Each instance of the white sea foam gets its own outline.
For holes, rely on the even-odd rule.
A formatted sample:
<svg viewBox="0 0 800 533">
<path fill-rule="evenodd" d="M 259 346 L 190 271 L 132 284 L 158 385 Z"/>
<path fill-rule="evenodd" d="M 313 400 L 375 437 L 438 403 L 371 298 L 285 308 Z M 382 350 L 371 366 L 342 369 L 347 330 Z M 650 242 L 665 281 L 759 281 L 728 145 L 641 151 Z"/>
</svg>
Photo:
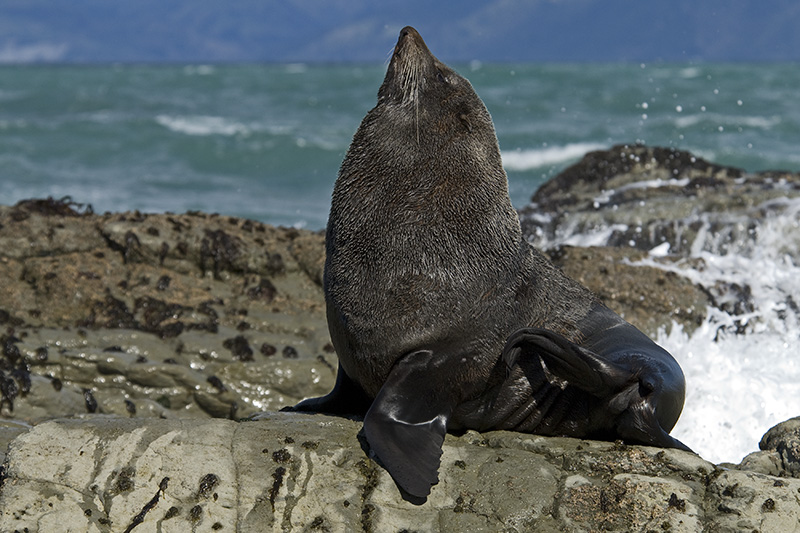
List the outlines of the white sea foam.
<svg viewBox="0 0 800 533">
<path fill-rule="evenodd" d="M 617 192 L 622 192 L 630 190 L 667 187 L 682 187 L 690 183 L 688 178 L 664 180 L 660 179 L 644 180 L 630 183 L 617 189 L 609 189 L 603 191 L 593 199 L 594 208 L 598 208 L 602 205 L 607 204 Z"/>
<path fill-rule="evenodd" d="M 664 187 L 682 187 L 686 185 L 690 182 L 688 178 L 684 178 L 680 179 L 669 179 L 665 180 L 661 179 L 645 180 L 630 183 L 618 189 L 619 191 L 623 191 L 639 189 L 659 188 Z"/>
<path fill-rule="evenodd" d="M 579 159 L 588 152 L 608 148 L 604 145 L 595 143 L 576 143 L 563 146 L 545 147 L 537 149 L 506 151 L 502 152 L 502 159 L 504 167 L 508 170 L 521 171 L 529 170 L 546 166 L 564 163 Z"/>
<path fill-rule="evenodd" d="M 692 127 L 701 123 L 707 123 L 720 126 L 753 128 L 765 130 L 769 130 L 781 122 L 780 116 L 748 116 L 726 115 L 711 113 L 699 113 L 701 114 L 684 115 L 674 119 L 675 126 L 682 129 Z"/>
<path fill-rule="evenodd" d="M 785 211 L 765 218 L 757 228 L 755 242 L 734 243 L 734 251 L 720 252 L 716 234 L 700 231 L 692 255 L 703 259 L 700 269 L 684 265 L 666 267 L 653 259 L 646 259 L 638 263 L 680 272 L 703 286 L 712 287 L 721 282 L 750 287 L 753 310 L 735 316 L 711 307 L 702 326 L 688 335 L 677 325 L 668 334 L 661 332 L 656 341 L 673 354 L 683 368 L 687 382 L 686 408 L 672 433 L 705 458 L 714 462 L 738 462 L 747 454 L 757 450 L 759 439 L 773 425 L 800 414 L 800 361 L 797 357 L 797 345 L 800 338 L 800 315 L 795 298 L 800 292 L 800 199 L 784 200 Z"/>
<path fill-rule="evenodd" d="M 301 63 L 290 63 L 285 65 L 285 72 L 292 74 L 301 74 L 307 72 L 308 68 L 307 64 Z"/>
<path fill-rule="evenodd" d="M 624 232 L 628 230 L 628 226 L 623 224 L 612 224 L 614 225 L 598 227 L 584 233 L 573 233 L 567 228 L 564 232 L 565 237 L 559 240 L 558 243 L 563 245 L 583 247 L 598 246 L 602 246 L 606 245 L 613 233 L 617 231 Z"/>
<path fill-rule="evenodd" d="M 698 77 L 701 73 L 700 69 L 696 67 L 687 67 L 683 68 L 679 71 L 679 76 L 685 79 L 690 79 Z"/>
<path fill-rule="evenodd" d="M 664 257 L 668 255 L 670 250 L 671 246 L 669 242 L 664 242 L 656 246 L 648 251 L 648 254 L 652 257 Z"/>
<path fill-rule="evenodd" d="M 656 341 L 674 355 L 686 374 L 687 392 L 684 410 L 672 434 L 706 459 L 715 462 L 739 462 L 746 454 L 757 451 L 760 438 L 771 426 L 800 414 L 800 365 L 795 361 L 798 338 L 797 333 L 768 329 L 743 335 L 736 335 L 719 331 L 726 325 L 732 325 L 731 317 L 718 311 L 713 311 L 702 326 L 690 335 L 686 335 L 679 327 L 674 327 L 669 335 L 660 334 Z"/>
<path fill-rule="evenodd" d="M 202 64 L 198 65 L 189 65 L 185 66 L 183 70 L 184 74 L 191 76 L 194 75 L 206 76 L 215 74 L 216 70 L 213 65 L 209 65 Z"/>
<path fill-rule="evenodd" d="M 175 116 L 162 114 L 157 116 L 155 120 L 159 124 L 172 131 L 189 135 L 201 136 L 210 135 L 221 135 L 228 136 L 240 134 L 248 134 L 252 130 L 248 126 L 222 117 L 198 115 L 196 116 Z"/>
</svg>

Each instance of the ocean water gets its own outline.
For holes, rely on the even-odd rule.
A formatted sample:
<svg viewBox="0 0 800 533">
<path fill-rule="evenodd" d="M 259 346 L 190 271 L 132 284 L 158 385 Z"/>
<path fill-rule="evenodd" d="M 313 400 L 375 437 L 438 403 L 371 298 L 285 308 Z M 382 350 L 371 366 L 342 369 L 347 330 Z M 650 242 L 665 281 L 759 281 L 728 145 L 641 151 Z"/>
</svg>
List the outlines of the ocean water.
<svg viewBox="0 0 800 533">
<path fill-rule="evenodd" d="M 247 217 L 270 223 L 319 229 L 325 226 L 330 194 L 341 160 L 360 121 L 374 103 L 386 66 L 247 65 L 113 66 L 0 66 L 0 197 L 6 204 L 28 197 L 69 195 L 101 212 L 137 209 L 150 212 L 200 210 Z M 796 97 L 800 70 L 791 65 L 483 65 L 476 63 L 457 67 L 471 81 L 493 115 L 508 175 L 512 200 L 517 207 L 524 205 L 541 182 L 591 150 L 636 141 L 687 149 L 716 162 L 756 170 L 772 168 L 800 170 L 800 102 Z"/>
<path fill-rule="evenodd" d="M 325 225 L 331 192 L 340 162 L 362 117 L 374 104 L 386 65 L 294 65 L 214 65 L 0 66 L 0 202 L 8 205 L 26 197 L 69 196 L 78 202 L 91 204 L 96 212 L 134 210 L 153 212 L 199 210 L 246 217 L 274 224 L 320 229 Z M 523 207 L 540 184 L 589 151 L 635 141 L 685 149 L 711 161 L 753 171 L 771 169 L 800 171 L 800 100 L 796 96 L 800 73 L 796 65 L 494 65 L 475 63 L 455 67 L 472 82 L 494 118 L 514 206 Z M 800 414 L 800 365 L 796 351 L 800 330 L 792 305 L 800 291 L 800 206 L 792 204 L 760 226 L 757 242 L 725 253 L 699 242 L 692 252 L 708 264 L 702 273 L 684 265 L 680 271 L 705 285 L 720 279 L 748 283 L 757 308 L 745 318 L 713 312 L 702 327 L 689 336 L 675 327 L 657 339 L 682 363 L 688 382 L 686 407 L 674 433 L 709 461 L 736 461 L 757 448 L 758 439 L 771 425 Z M 749 324 L 742 335 L 725 326 L 738 322 Z M 573 235 L 569 242 L 588 243 L 592 236 Z"/>
</svg>

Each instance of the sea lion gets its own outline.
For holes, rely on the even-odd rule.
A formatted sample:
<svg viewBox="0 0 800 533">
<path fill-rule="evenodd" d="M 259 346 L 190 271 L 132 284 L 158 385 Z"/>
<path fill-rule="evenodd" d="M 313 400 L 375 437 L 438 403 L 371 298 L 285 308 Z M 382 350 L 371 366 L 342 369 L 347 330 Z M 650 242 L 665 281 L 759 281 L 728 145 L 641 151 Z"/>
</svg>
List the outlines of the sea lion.
<svg viewBox="0 0 800 533">
<path fill-rule="evenodd" d="M 364 118 L 343 161 L 334 189 L 327 231 L 324 286 L 330 335 L 340 361 L 336 384 L 328 395 L 303 401 L 288 410 L 364 414 L 364 432 L 370 446 L 409 500 L 423 502 L 437 481 L 442 445 L 447 430 L 507 429 L 540 434 L 624 440 L 663 447 L 688 448 L 668 434 L 679 417 L 684 401 L 684 376 L 672 356 L 601 303 L 588 289 L 564 275 L 522 237 L 518 217 L 510 202 L 507 182 L 491 117 L 468 81 L 433 56 L 416 30 L 408 26 L 401 31 L 375 106 Z"/>
</svg>

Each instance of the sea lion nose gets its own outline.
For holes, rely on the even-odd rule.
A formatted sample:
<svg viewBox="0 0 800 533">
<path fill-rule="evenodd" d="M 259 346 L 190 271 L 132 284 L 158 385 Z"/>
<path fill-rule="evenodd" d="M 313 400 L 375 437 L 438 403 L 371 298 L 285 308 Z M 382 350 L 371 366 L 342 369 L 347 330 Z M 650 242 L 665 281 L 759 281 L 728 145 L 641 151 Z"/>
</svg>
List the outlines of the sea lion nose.
<svg viewBox="0 0 800 533">
<path fill-rule="evenodd" d="M 419 33 L 418 32 L 414 27 L 410 26 L 406 26 L 401 30 L 399 38 L 401 40 L 409 36 L 414 37 L 414 36 L 419 37 Z"/>
</svg>

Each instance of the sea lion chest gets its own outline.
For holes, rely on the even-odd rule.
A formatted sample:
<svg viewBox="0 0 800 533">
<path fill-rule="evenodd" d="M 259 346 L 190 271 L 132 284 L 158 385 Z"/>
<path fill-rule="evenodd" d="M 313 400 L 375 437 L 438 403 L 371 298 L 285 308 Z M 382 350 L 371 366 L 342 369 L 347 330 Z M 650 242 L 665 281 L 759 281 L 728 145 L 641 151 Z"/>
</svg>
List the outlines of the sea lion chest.
<svg viewBox="0 0 800 533">
<path fill-rule="evenodd" d="M 497 358 L 509 328 L 508 317 L 513 316 L 514 292 L 521 282 L 518 265 L 520 245 L 514 226 L 505 222 L 512 213 L 499 206 L 470 211 L 469 191 L 439 191 L 426 187 L 404 190 L 375 187 L 366 194 L 363 189 L 350 189 L 338 182 L 328 227 L 325 279 L 326 303 L 330 332 L 343 368 L 371 395 L 376 394 L 397 359 L 415 350 L 445 345 L 459 345 L 460 353 L 450 355 L 459 363 L 484 370 Z"/>
</svg>

